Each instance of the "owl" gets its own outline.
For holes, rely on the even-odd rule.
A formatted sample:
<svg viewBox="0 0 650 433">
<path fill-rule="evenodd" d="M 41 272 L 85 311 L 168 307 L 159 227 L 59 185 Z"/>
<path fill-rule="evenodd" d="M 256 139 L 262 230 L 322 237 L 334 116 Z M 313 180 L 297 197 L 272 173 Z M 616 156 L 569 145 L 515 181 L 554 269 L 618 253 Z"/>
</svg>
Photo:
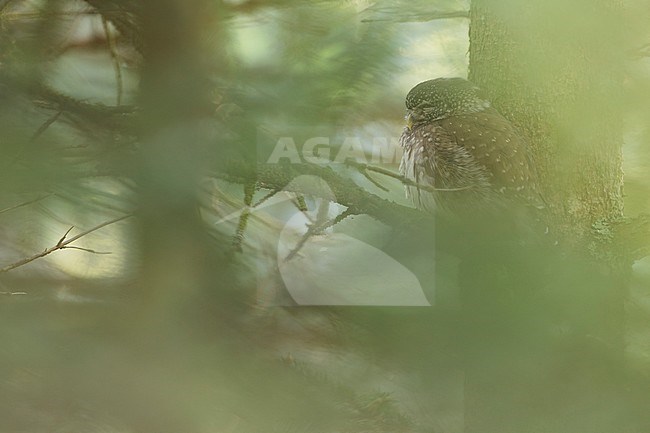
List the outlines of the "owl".
<svg viewBox="0 0 650 433">
<path fill-rule="evenodd" d="M 538 191 L 534 167 L 531 162 L 528 145 L 512 124 L 495 109 L 477 86 L 462 78 L 437 78 L 420 83 L 410 90 L 406 98 L 406 116 L 407 124 L 400 138 L 403 154 L 400 166 L 401 174 L 416 184 L 407 187 L 407 193 L 416 206 L 427 211 L 467 215 L 478 212 L 503 210 L 516 203 L 537 207 L 544 206 Z"/>
</svg>

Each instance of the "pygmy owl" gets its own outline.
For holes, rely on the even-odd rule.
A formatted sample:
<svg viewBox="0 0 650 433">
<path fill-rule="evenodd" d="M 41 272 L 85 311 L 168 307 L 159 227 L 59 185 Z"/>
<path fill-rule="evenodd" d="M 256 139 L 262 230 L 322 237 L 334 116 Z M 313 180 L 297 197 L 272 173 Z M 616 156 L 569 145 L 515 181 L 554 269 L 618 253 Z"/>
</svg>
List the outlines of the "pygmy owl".
<svg viewBox="0 0 650 433">
<path fill-rule="evenodd" d="M 427 211 L 461 213 L 465 215 L 478 211 L 501 210 L 516 202 L 537 207 L 540 203 L 533 166 L 530 161 L 527 143 L 518 133 L 512 124 L 493 108 L 477 86 L 462 78 L 439 78 L 420 83 L 410 90 L 406 98 L 407 124 L 399 140 L 404 152 L 400 166 L 401 173 L 419 186 L 407 186 L 407 193 L 413 200 L 416 206 Z"/>
</svg>

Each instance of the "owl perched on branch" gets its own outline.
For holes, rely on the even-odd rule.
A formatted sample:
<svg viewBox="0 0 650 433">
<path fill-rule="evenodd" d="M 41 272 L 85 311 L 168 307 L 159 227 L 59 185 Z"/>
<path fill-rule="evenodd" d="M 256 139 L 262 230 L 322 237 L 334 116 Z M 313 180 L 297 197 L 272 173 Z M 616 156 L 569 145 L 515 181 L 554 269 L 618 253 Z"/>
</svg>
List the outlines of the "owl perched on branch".
<svg viewBox="0 0 650 433">
<path fill-rule="evenodd" d="M 402 174 L 420 186 L 407 186 L 407 194 L 413 199 L 415 206 L 428 211 L 467 215 L 478 211 L 497 212 L 516 204 L 544 207 L 538 191 L 534 168 L 530 162 L 528 145 L 517 132 L 512 124 L 493 108 L 477 86 L 462 78 L 439 78 L 420 83 L 410 90 L 406 98 L 407 126 L 400 137 L 400 143 L 404 150 L 400 168 Z"/>
</svg>

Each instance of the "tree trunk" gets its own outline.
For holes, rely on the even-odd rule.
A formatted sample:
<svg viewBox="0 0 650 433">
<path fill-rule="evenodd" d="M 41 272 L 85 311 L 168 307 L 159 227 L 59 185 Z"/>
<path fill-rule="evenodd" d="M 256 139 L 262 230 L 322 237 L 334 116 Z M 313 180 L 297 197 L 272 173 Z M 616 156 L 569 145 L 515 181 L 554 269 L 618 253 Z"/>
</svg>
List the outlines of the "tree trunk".
<svg viewBox="0 0 650 433">
<path fill-rule="evenodd" d="M 623 28 L 622 12 L 604 2 L 573 2 L 572 7 L 556 1 L 533 4 L 511 1 L 474 0 L 472 4 L 470 35 L 470 79 L 486 90 L 499 110 L 524 131 L 530 141 L 546 199 L 556 219 L 559 232 L 588 237 L 588 228 L 596 221 L 611 221 L 621 217 L 623 208 L 622 192 L 623 182 L 621 165 L 622 125 L 623 38 L 618 29 Z"/>
<path fill-rule="evenodd" d="M 529 141 L 550 219 L 550 236 L 561 242 L 546 255 L 530 255 L 528 266 L 538 277 L 526 277 L 510 290 L 524 290 L 534 285 L 536 291 L 525 301 L 496 309 L 474 299 L 471 303 L 483 305 L 467 314 L 490 316 L 497 314 L 507 317 L 500 326 L 475 330 L 474 344 L 467 356 L 465 432 L 495 433 L 516 432 L 614 432 L 629 429 L 623 395 L 624 287 L 630 264 L 606 237 L 609 227 L 623 217 L 621 153 L 622 137 L 623 34 L 622 11 L 613 1 L 539 2 L 472 0 L 470 18 L 470 79 L 485 90 L 497 109 L 514 123 Z M 499 285 L 490 273 L 467 278 L 463 290 L 471 286 L 474 294 L 478 285 Z M 488 258 L 493 275 L 497 260 Z"/>
</svg>

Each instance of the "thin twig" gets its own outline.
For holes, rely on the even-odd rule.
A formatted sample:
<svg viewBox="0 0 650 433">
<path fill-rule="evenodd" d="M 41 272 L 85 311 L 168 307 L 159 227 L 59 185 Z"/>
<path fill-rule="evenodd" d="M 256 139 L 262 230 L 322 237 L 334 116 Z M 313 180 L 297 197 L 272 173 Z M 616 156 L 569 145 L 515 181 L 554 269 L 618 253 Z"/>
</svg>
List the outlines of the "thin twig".
<svg viewBox="0 0 650 433">
<path fill-rule="evenodd" d="M 359 172 L 368 180 L 378 188 L 386 192 L 389 192 L 389 189 L 382 185 L 369 174 L 367 169 L 366 168 L 358 167 Z"/>
<path fill-rule="evenodd" d="M 102 23 L 106 39 L 109 52 L 113 61 L 115 75 L 116 81 L 116 86 L 117 96 L 116 101 L 117 107 L 121 105 L 123 89 L 123 85 L 122 74 L 118 56 L 115 45 L 115 41 L 108 25 L 108 21 L 104 15 L 102 15 Z"/>
<path fill-rule="evenodd" d="M 69 245 L 82 237 L 109 225 L 119 222 L 133 216 L 133 213 L 104 222 L 71 238 L 67 239 L 67 236 L 74 227 L 74 226 L 69 229 L 65 233 L 54 246 L 48 248 L 41 252 L 30 257 L 25 258 L 14 263 L 6 266 L 0 270 L 0 273 L 4 273 L 29 263 L 50 254 L 55 251 L 67 248 L 73 248 L 67 246 Z"/>
<path fill-rule="evenodd" d="M 141 33 L 142 32 L 141 23 L 139 17 L 143 16 L 141 2 L 127 2 L 120 0 L 84 0 L 100 14 L 113 24 L 122 37 L 129 41 L 138 52 L 142 53 L 146 51 Z"/>
<path fill-rule="evenodd" d="M 302 237 L 295 247 L 289 253 L 285 259 L 285 262 L 287 262 L 293 258 L 302 248 L 309 238 L 316 234 L 319 230 L 316 224 L 309 225 L 306 233 Z"/>
<path fill-rule="evenodd" d="M 255 208 L 259 206 L 277 194 L 280 190 L 276 189 L 272 189 L 269 193 L 260 199 L 254 204 L 253 203 L 252 207 Z"/>
<path fill-rule="evenodd" d="M 14 210 L 21 207 L 29 205 L 42 200 L 49 197 L 53 195 L 52 193 L 51 193 L 44 196 L 31 200 L 12 206 L 4 209 L 0 210 L 0 214 Z"/>
<path fill-rule="evenodd" d="M 304 195 L 295 193 L 295 199 L 289 201 L 298 210 L 303 213 L 304 216 L 312 223 L 314 223 L 314 219 L 308 214 L 309 210 L 307 205 L 305 199 Z"/>
<path fill-rule="evenodd" d="M 74 228 L 74 226 L 71 226 L 66 232 L 60 239 L 57 243 L 56 246 L 61 247 L 67 236 Z"/>
<path fill-rule="evenodd" d="M 87 248 L 74 246 L 67 246 L 66 249 L 74 249 L 83 251 L 94 254 L 101 255 L 108 255 L 112 254 L 111 252 L 107 252 L 97 251 Z"/>
<path fill-rule="evenodd" d="M 432 192 L 450 192 L 467 190 L 472 188 L 471 186 L 455 188 L 437 188 L 417 183 L 406 177 L 399 174 L 383 168 L 369 165 L 364 163 L 360 163 L 351 159 L 347 159 L 344 164 L 354 167 L 362 173 L 365 171 L 372 171 L 401 181 L 405 185 L 415 187 L 421 190 Z"/>
<path fill-rule="evenodd" d="M 349 216 L 356 214 L 352 209 L 348 208 L 334 218 L 321 223 L 317 223 L 308 225 L 307 231 L 302 237 L 296 246 L 289 253 L 285 259 L 285 261 L 291 260 L 302 248 L 305 244 L 312 236 L 320 234 L 325 230 L 339 223 Z"/>
<path fill-rule="evenodd" d="M 21 147 L 19 150 L 7 165 L 6 168 L 11 168 L 19 161 L 22 156 L 45 131 L 60 117 L 64 110 L 59 110 L 47 119 L 34 133 L 30 139 L 29 143 Z"/>
<path fill-rule="evenodd" d="M 37 140 L 60 116 L 64 112 L 60 110 L 53 115 L 44 122 L 32 136 L 31 139 L 32 142 Z"/>
</svg>

